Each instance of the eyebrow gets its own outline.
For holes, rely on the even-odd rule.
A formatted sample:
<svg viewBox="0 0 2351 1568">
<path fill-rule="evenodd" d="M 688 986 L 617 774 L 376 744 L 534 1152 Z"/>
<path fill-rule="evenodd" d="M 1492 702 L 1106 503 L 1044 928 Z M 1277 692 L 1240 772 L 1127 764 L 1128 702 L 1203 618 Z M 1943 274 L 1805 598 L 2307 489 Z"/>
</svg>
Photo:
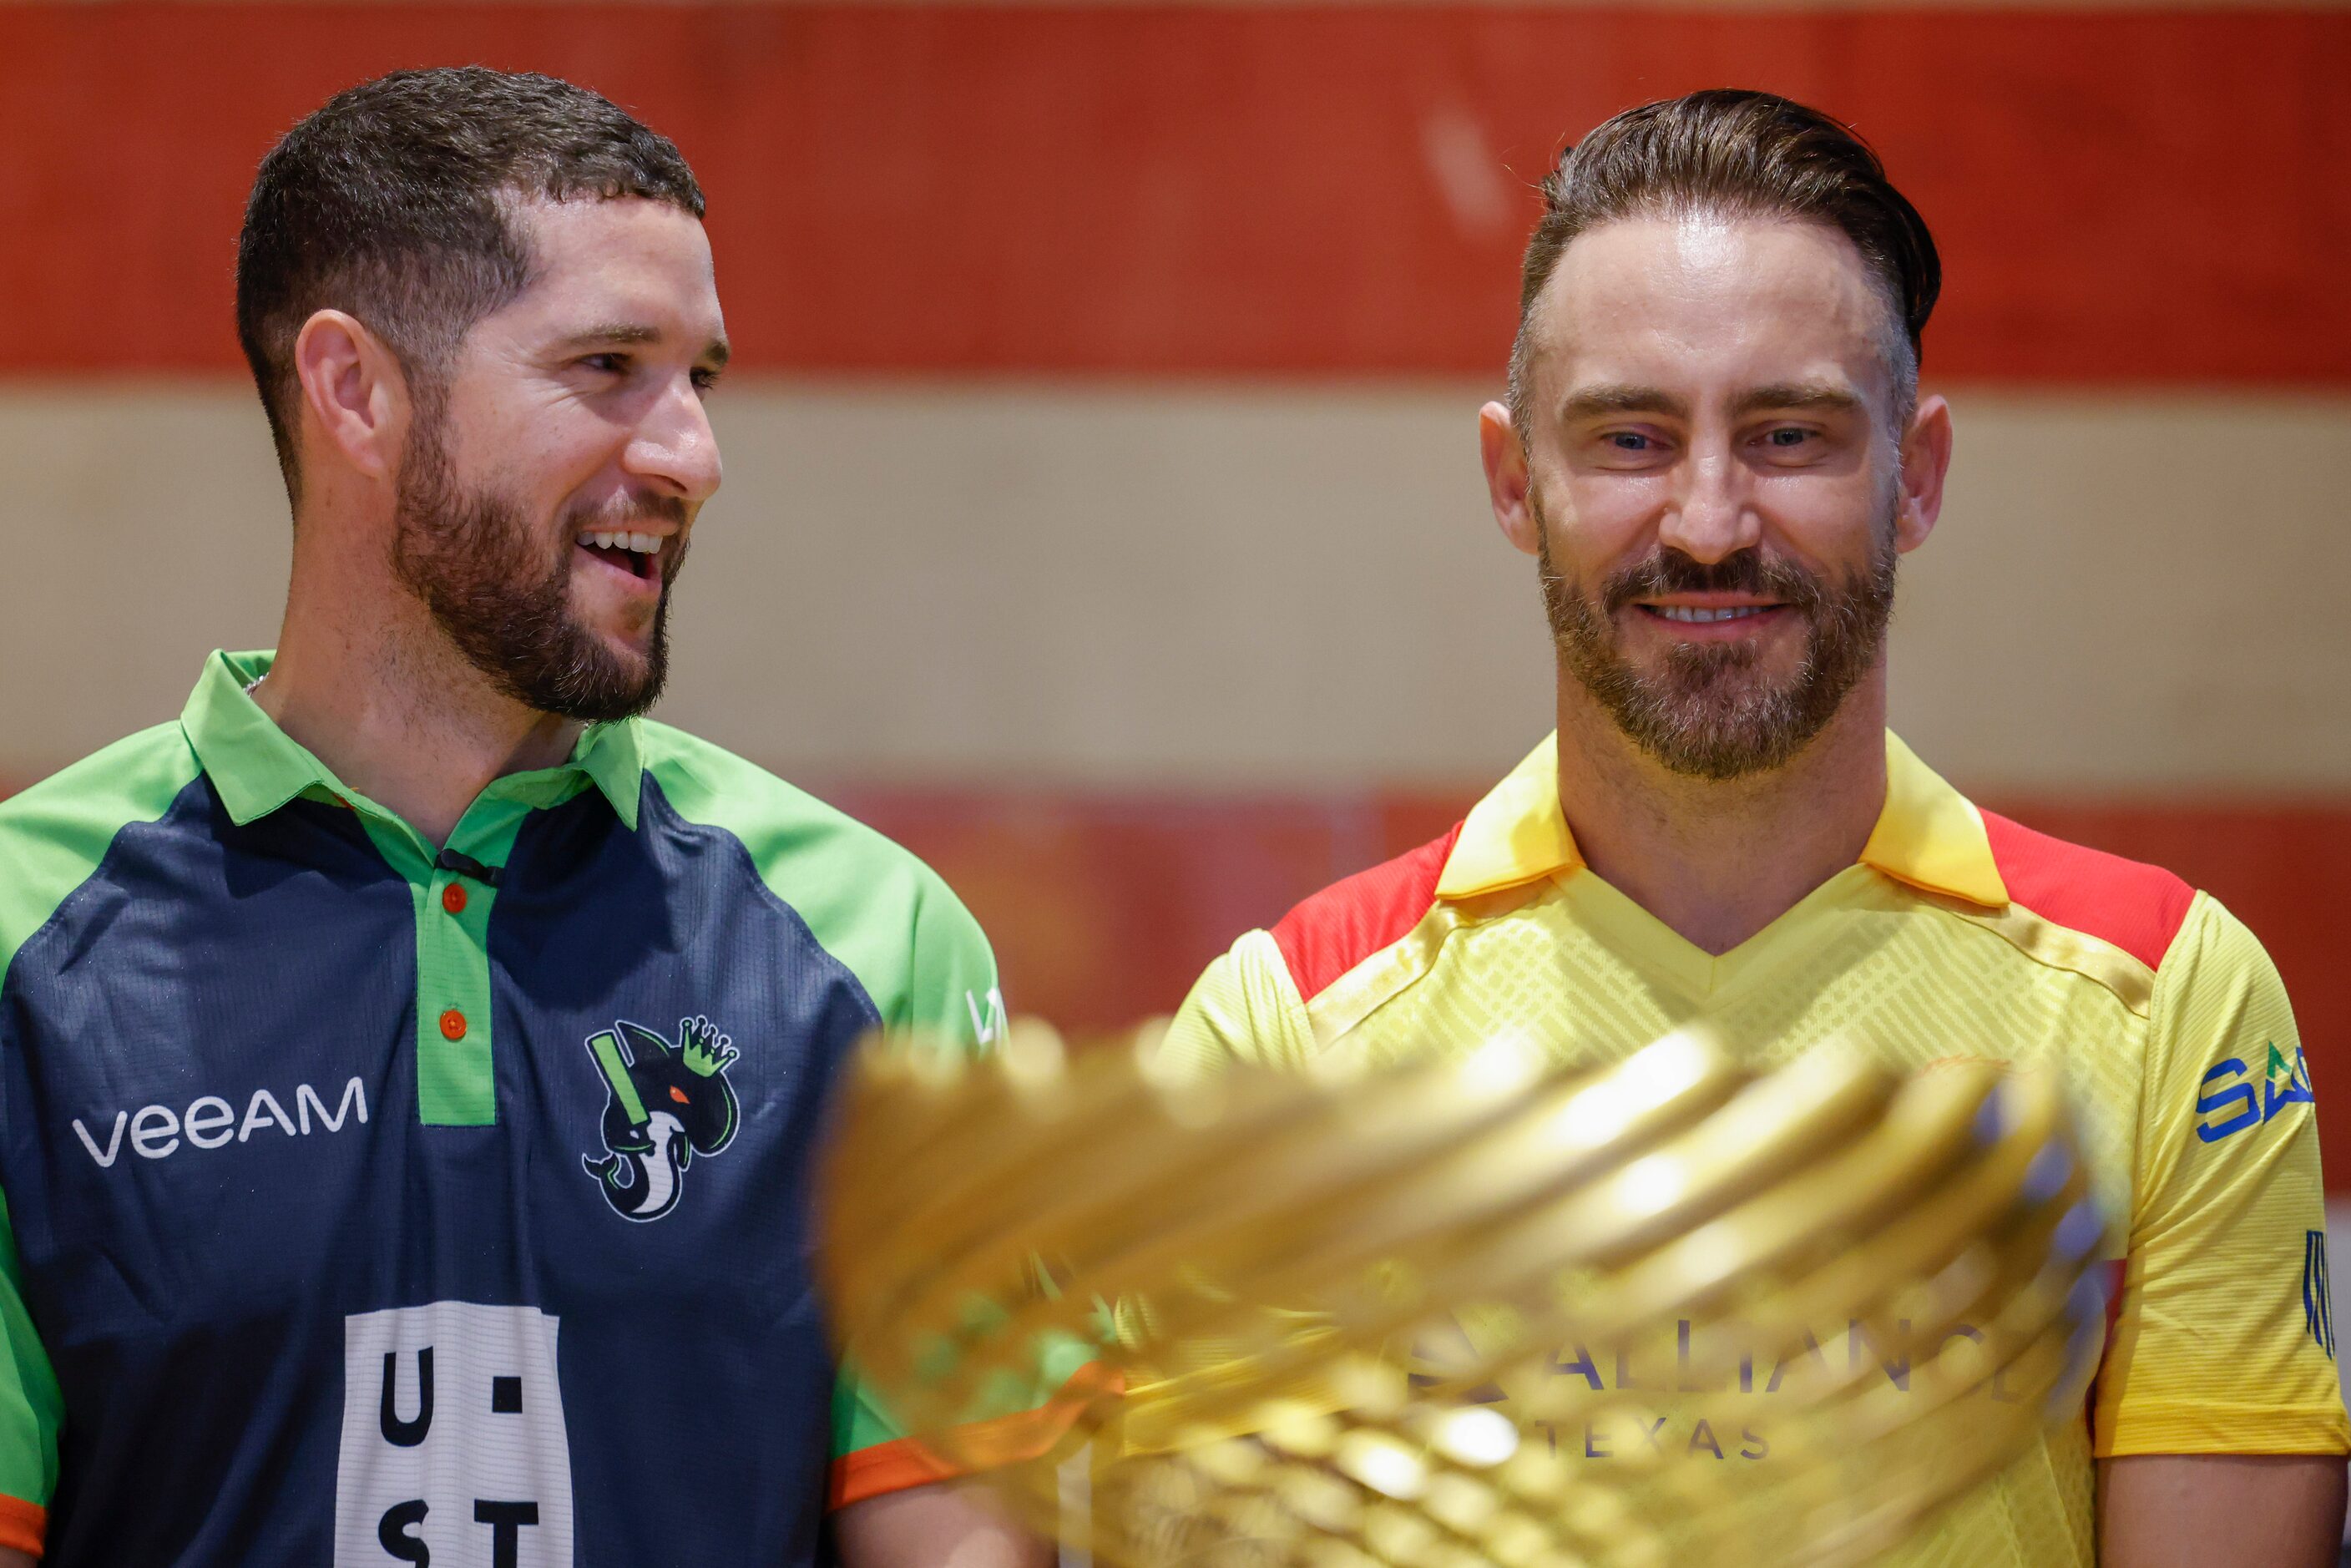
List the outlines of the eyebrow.
<svg viewBox="0 0 2351 1568">
<path fill-rule="evenodd" d="M 569 352 L 603 347 L 643 345 L 660 341 L 662 335 L 658 329 L 641 323 L 615 321 L 596 325 L 567 338 L 559 346 L 563 351 Z M 719 338 L 712 340 L 701 356 L 722 370 L 731 359 L 731 347 L 726 340 Z"/>
<path fill-rule="evenodd" d="M 1559 410 L 1562 421 L 1570 422 L 1623 413 L 1660 413 L 1677 418 L 1687 418 L 1690 407 L 1684 400 L 1659 389 L 1623 383 L 1609 383 L 1580 388 L 1563 400 Z"/>
<path fill-rule="evenodd" d="M 1680 419 L 1689 418 L 1690 405 L 1682 398 L 1660 389 L 1627 383 L 1604 383 L 1577 390 L 1563 400 L 1559 412 L 1563 421 L 1570 422 L 1628 413 L 1656 413 Z M 1767 410 L 1811 410 L 1839 413 L 1861 408 L 1863 401 L 1851 390 L 1828 381 L 1771 383 L 1750 389 L 1734 399 L 1730 411 L 1734 419 Z"/>
<path fill-rule="evenodd" d="M 1737 417 L 1769 410 L 1812 410 L 1823 412 L 1849 412 L 1862 407 L 1862 399 L 1845 387 L 1826 381 L 1767 384 L 1750 390 L 1734 400 L 1731 412 Z"/>
</svg>

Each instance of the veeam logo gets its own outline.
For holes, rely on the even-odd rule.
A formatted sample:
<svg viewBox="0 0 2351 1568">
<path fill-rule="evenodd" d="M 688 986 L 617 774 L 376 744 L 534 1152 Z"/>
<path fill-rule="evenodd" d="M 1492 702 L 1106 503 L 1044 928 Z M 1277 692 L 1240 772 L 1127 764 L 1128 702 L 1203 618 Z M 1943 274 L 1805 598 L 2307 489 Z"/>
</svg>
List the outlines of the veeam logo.
<svg viewBox="0 0 2351 1568">
<path fill-rule="evenodd" d="M 2217 1063 L 2203 1075 L 2197 1104 L 2197 1136 L 2205 1143 L 2215 1143 L 2248 1128 L 2264 1124 L 2290 1104 L 2315 1103 L 2305 1058 L 2298 1045 L 2290 1061 L 2274 1042 L 2267 1042 L 2267 1058 L 2261 1079 L 2253 1080 L 2244 1061 L 2232 1057 Z"/>
</svg>

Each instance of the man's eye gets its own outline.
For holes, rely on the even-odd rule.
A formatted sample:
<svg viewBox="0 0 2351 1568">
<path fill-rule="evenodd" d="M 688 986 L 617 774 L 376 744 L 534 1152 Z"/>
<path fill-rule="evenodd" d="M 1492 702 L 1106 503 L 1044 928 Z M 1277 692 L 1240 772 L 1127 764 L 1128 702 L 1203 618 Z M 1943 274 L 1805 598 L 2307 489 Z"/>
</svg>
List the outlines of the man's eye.
<svg viewBox="0 0 2351 1568">
<path fill-rule="evenodd" d="M 1770 432 L 1767 439 L 1771 445 L 1782 448 L 1792 448 L 1802 444 L 1810 439 L 1812 433 L 1806 430 L 1792 428 L 1782 428 Z"/>
<path fill-rule="evenodd" d="M 691 373 L 692 383 L 698 392 L 706 393 L 714 389 L 719 379 L 719 371 L 708 369 L 695 369 Z"/>
<path fill-rule="evenodd" d="M 1649 438 L 1640 433 L 1629 432 L 1615 432 L 1609 434 L 1605 439 L 1608 444 L 1617 450 L 1628 452 L 1640 452 L 1648 450 L 1651 444 Z"/>
<path fill-rule="evenodd" d="M 604 373 L 617 374 L 625 373 L 628 367 L 626 356 L 616 353 L 600 353 L 584 357 L 580 362 L 587 368 Z"/>
</svg>

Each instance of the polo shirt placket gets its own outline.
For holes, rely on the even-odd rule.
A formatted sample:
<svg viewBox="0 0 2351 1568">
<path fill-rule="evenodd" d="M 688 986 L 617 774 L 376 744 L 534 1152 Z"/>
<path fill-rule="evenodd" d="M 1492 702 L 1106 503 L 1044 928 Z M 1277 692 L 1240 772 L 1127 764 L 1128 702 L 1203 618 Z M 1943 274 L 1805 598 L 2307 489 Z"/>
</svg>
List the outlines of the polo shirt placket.
<svg viewBox="0 0 2351 1568">
<path fill-rule="evenodd" d="M 496 1019 L 488 953 L 490 925 L 501 878 L 517 835 L 532 811 L 558 807 L 590 787 L 601 788 L 626 828 L 635 831 L 642 767 L 632 725 L 594 726 L 583 731 L 567 765 L 496 779 L 475 798 L 439 851 L 398 815 L 341 783 L 322 762 L 273 723 L 248 697 L 268 666 L 261 655 L 228 654 L 214 660 L 182 720 L 191 745 L 235 822 L 246 826 L 300 797 L 352 810 L 384 862 L 407 881 L 415 910 L 416 1060 L 418 1117 L 426 1125 L 476 1126 L 496 1124 Z"/>
</svg>

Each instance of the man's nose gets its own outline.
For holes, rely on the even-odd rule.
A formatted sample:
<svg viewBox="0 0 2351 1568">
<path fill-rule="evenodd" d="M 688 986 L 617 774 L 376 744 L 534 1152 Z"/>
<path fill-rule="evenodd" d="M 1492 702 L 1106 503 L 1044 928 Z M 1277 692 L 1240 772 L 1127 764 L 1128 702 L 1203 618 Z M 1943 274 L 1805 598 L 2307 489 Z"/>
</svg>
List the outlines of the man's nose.
<svg viewBox="0 0 2351 1568">
<path fill-rule="evenodd" d="M 1682 486 L 1659 528 L 1659 542 L 1705 564 L 1714 564 L 1759 544 L 1762 528 L 1752 507 L 1749 474 L 1727 452 L 1695 453 L 1684 467 Z"/>
<path fill-rule="evenodd" d="M 624 465 L 632 475 L 655 482 L 664 491 L 696 507 L 716 492 L 723 480 L 723 463 L 704 401 L 688 379 L 683 377 L 649 409 L 624 454 Z"/>
</svg>

